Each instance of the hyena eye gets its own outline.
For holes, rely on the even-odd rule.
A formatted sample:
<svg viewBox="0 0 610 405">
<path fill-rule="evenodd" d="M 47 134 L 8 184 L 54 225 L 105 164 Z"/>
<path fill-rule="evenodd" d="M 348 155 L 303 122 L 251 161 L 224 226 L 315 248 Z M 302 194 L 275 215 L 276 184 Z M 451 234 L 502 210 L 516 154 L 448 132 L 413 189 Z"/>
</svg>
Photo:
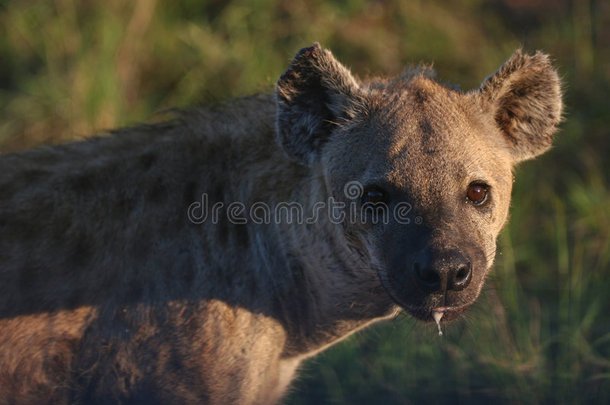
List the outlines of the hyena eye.
<svg viewBox="0 0 610 405">
<path fill-rule="evenodd" d="M 384 203 L 388 203 L 388 198 L 387 193 L 383 190 L 377 187 L 373 186 L 365 189 L 362 196 L 362 203 L 379 204 Z"/>
<path fill-rule="evenodd" d="M 477 205 L 481 205 L 487 201 L 488 195 L 488 190 L 489 186 L 487 184 L 479 182 L 473 182 L 468 186 L 467 193 L 467 197 L 473 204 Z"/>
</svg>

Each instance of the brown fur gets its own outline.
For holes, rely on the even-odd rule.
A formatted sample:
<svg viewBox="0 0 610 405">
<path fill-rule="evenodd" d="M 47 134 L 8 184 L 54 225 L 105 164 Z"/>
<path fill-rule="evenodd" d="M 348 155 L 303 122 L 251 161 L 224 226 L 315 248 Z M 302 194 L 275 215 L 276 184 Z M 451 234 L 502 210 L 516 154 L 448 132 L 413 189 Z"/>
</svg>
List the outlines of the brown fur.
<svg viewBox="0 0 610 405">
<path fill-rule="evenodd" d="M 508 215 L 513 164 L 546 151 L 561 112 L 559 81 L 546 56 L 517 53 L 476 91 L 463 94 L 436 83 L 427 68 L 389 80 L 360 81 L 317 44 L 301 51 L 279 81 L 276 94 L 240 99 L 218 110 L 196 109 L 184 112 L 171 122 L 130 128 L 86 141 L 0 157 L 0 404 L 51 403 L 55 404 L 142 403 L 268 404 L 280 399 L 300 362 L 374 321 L 392 316 L 401 308 L 420 319 L 430 322 L 432 312 L 442 309 L 446 320 L 455 319 L 476 300 L 493 261 L 495 240 Z M 334 221 L 332 212 L 320 211 L 315 221 L 299 223 L 283 220 L 256 224 L 251 211 L 237 212 L 229 222 L 230 203 L 265 204 L 299 203 L 307 216 L 322 201 L 362 205 L 370 190 L 382 194 L 386 204 L 373 206 L 386 213 L 403 203 L 410 203 L 410 222 L 373 223 L 370 216 L 376 211 L 358 211 L 351 220 Z M 193 221 L 187 214 L 205 194 L 209 206 L 222 202 L 219 221 Z M 468 201 L 466 190 L 473 181 L 487 185 L 489 199 L 479 207 Z M 344 187 L 354 181 L 364 186 L 364 194 L 351 199 Z"/>
</svg>

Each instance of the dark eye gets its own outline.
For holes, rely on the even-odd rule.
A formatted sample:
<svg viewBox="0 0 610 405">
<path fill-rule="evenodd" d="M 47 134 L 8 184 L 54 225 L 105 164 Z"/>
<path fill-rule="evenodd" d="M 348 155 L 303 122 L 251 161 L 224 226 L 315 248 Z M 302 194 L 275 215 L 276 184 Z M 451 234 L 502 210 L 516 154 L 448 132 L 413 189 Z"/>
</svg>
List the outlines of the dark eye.
<svg viewBox="0 0 610 405">
<path fill-rule="evenodd" d="M 488 190 L 489 186 L 487 184 L 478 182 L 473 182 L 468 186 L 467 193 L 467 197 L 469 201 L 476 205 L 481 205 L 486 202 L 488 195 Z"/>
<path fill-rule="evenodd" d="M 387 193 L 381 189 L 377 187 L 371 187 L 364 190 L 362 198 L 362 203 L 379 204 L 383 203 L 387 203 L 388 201 Z"/>
</svg>

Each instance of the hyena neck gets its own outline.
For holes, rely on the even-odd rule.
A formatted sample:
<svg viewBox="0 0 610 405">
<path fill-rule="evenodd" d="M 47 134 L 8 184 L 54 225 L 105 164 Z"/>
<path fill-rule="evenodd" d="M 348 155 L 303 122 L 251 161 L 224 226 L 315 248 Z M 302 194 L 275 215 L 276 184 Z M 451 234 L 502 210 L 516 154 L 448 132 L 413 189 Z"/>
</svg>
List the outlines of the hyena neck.
<svg viewBox="0 0 610 405">
<path fill-rule="evenodd" d="M 294 189 L 293 200 L 302 202 L 305 212 L 304 223 L 283 224 L 278 228 L 281 238 L 288 243 L 285 257 L 289 258 L 286 263 L 287 268 L 279 271 L 290 273 L 292 284 L 283 292 L 276 308 L 288 332 L 288 339 L 284 355 L 288 357 L 312 355 L 337 342 L 374 321 L 394 315 L 398 310 L 383 288 L 375 271 L 364 253 L 347 241 L 342 224 L 330 219 L 327 210 L 320 210 L 317 215 L 311 215 L 315 203 L 327 203 L 328 196 L 320 176 L 314 171 L 313 176 Z"/>
<path fill-rule="evenodd" d="M 223 259 L 235 273 L 235 277 L 250 281 L 256 290 L 239 296 L 240 305 L 261 311 L 279 321 L 285 329 L 288 337 L 284 355 L 289 357 L 313 354 L 375 320 L 393 313 L 394 306 L 381 286 L 377 275 L 360 255 L 348 247 L 341 224 L 334 223 L 329 219 L 327 205 L 315 215 L 315 204 L 328 203 L 328 193 L 321 168 L 306 167 L 291 160 L 277 141 L 272 123 L 273 117 L 268 110 L 270 101 L 262 98 L 247 102 L 257 102 L 265 112 L 258 127 L 244 128 L 243 136 L 235 136 L 229 143 L 230 151 L 220 148 L 209 148 L 224 151 L 210 155 L 209 159 L 220 159 L 229 172 L 208 173 L 210 184 L 218 177 L 243 180 L 205 189 L 222 189 L 225 203 L 232 201 L 243 202 L 247 207 L 245 215 L 254 213 L 251 209 L 255 203 L 264 203 L 262 211 L 257 211 L 260 220 L 265 207 L 270 208 L 270 223 L 255 223 L 251 217 L 247 225 L 216 225 L 212 231 L 222 234 L 227 243 L 241 244 L 243 254 Z M 287 211 L 293 203 L 301 210 L 302 218 L 275 217 L 280 204 L 288 204 Z M 257 168 L 242 179 L 238 172 L 244 167 Z M 252 144 L 268 145 L 252 154 Z M 221 137 L 210 140 L 212 144 L 226 141 Z M 217 119 L 215 125 L 223 126 Z"/>
</svg>

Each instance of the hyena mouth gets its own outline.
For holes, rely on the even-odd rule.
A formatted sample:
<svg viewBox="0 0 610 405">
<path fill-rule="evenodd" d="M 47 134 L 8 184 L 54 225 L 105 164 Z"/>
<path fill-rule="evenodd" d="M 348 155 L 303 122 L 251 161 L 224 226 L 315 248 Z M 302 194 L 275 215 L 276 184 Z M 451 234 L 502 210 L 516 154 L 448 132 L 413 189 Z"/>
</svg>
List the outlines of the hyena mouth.
<svg viewBox="0 0 610 405">
<path fill-rule="evenodd" d="M 455 306 L 446 306 L 434 308 L 430 311 L 430 321 L 434 321 L 438 324 L 440 320 L 441 321 L 452 321 L 457 319 L 461 317 L 465 311 L 469 308 L 471 304 L 465 304 L 467 305 Z M 436 321 L 438 317 L 439 321 Z"/>
<path fill-rule="evenodd" d="M 436 322 L 438 325 L 440 322 L 447 323 L 459 319 L 466 311 L 469 308 L 470 304 L 466 305 L 452 307 L 448 306 L 431 308 L 426 306 L 401 305 L 410 315 L 424 322 Z"/>
<path fill-rule="evenodd" d="M 453 307 L 447 306 L 439 307 L 432 309 L 430 316 L 437 326 L 439 336 L 443 335 L 442 327 L 441 326 L 441 322 L 445 322 L 454 320 L 459 318 L 463 313 L 470 305 L 462 305 Z"/>
</svg>

